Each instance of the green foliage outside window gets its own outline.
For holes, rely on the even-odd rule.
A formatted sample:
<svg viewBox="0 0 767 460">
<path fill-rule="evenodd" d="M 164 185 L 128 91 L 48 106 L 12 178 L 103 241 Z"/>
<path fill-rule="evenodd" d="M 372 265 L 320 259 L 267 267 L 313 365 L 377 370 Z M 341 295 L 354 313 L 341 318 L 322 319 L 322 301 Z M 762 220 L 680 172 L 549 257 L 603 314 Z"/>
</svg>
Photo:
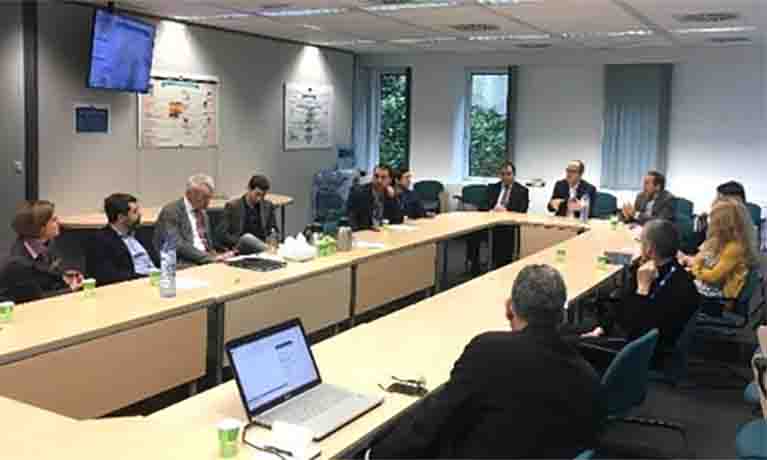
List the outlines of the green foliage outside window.
<svg viewBox="0 0 767 460">
<path fill-rule="evenodd" d="M 379 153 L 380 163 L 396 168 L 407 167 L 409 162 L 408 153 L 408 127 L 407 92 L 407 79 L 405 75 L 399 74 L 383 74 L 381 78 L 381 121 L 379 137 Z"/>
<path fill-rule="evenodd" d="M 469 175 L 475 177 L 496 177 L 502 163 L 507 159 L 506 146 L 506 116 L 493 109 L 484 108 L 473 104 L 471 112 L 471 142 L 469 154 Z"/>
</svg>

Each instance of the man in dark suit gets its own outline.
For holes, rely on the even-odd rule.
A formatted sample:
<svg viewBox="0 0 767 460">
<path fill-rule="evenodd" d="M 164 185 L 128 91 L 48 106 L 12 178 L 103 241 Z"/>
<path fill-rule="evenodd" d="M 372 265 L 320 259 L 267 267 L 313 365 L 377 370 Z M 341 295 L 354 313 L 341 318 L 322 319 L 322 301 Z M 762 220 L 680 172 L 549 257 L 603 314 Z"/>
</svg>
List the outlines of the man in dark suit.
<svg viewBox="0 0 767 460">
<path fill-rule="evenodd" d="M 643 191 L 637 196 L 634 204 L 627 203 L 623 205 L 622 214 L 623 220 L 628 223 L 635 222 L 643 226 L 647 221 L 658 218 L 674 222 L 674 198 L 672 194 L 665 190 L 666 183 L 666 179 L 664 175 L 657 171 L 649 171 L 643 180 Z"/>
<path fill-rule="evenodd" d="M 368 456 L 376 458 L 573 458 L 581 451 L 595 445 L 603 414 L 598 375 L 575 349 L 561 339 L 557 330 L 567 298 L 563 279 L 554 268 L 544 265 L 528 265 L 516 276 L 510 298 L 506 301 L 506 314 L 511 326 L 511 331 L 486 332 L 472 339 L 455 364 L 449 379 L 442 388 L 424 399 L 378 442 L 373 444 Z"/>
<path fill-rule="evenodd" d="M 664 353 L 672 349 L 685 326 L 700 305 L 700 298 L 692 277 L 678 262 L 676 258 L 680 243 L 679 233 L 671 221 L 656 219 L 648 222 L 643 227 L 641 239 L 641 259 L 633 268 L 618 300 L 600 309 L 597 327 L 583 335 L 585 356 L 598 368 L 605 369 L 612 359 L 612 354 L 606 354 L 603 347 L 616 343 L 615 338 L 624 338 L 628 341 L 635 340 L 656 327 L 659 331 L 659 341 L 654 361 L 658 365 Z M 593 342 L 600 346 L 601 350 L 589 347 Z M 619 348 L 623 344 L 618 340 Z"/>
<path fill-rule="evenodd" d="M 86 260 L 86 271 L 100 286 L 135 279 L 146 276 L 157 267 L 150 254 L 136 236 L 136 232 L 141 224 L 141 212 L 136 198 L 132 195 L 121 193 L 111 195 L 105 199 L 104 208 L 109 224 L 94 234 L 87 242 L 85 250 Z"/>
<path fill-rule="evenodd" d="M 350 224 L 353 230 L 377 229 L 385 219 L 393 223 L 402 221 L 402 217 L 392 185 L 392 169 L 385 165 L 378 165 L 374 171 L 372 183 L 359 186 L 352 190 L 349 196 L 347 204 L 347 213 Z"/>
<path fill-rule="evenodd" d="M 259 253 L 268 249 L 266 242 L 269 236 L 273 231 L 278 232 L 275 209 L 271 202 L 267 201 L 265 197 L 270 188 L 269 179 L 262 175 L 255 175 L 248 181 L 248 191 L 242 196 L 227 203 L 217 229 L 218 240 L 223 247 L 235 248 L 241 254 Z"/>
<path fill-rule="evenodd" d="M 515 181 L 516 169 L 512 162 L 504 162 L 499 171 L 500 181 L 488 186 L 488 202 L 479 210 L 498 212 L 512 212 L 527 213 L 529 205 L 529 193 L 526 187 Z M 505 226 L 493 229 L 493 254 L 494 268 L 505 266 L 514 260 L 517 244 L 519 240 L 519 226 Z M 479 261 L 479 250 L 480 244 L 485 234 L 475 234 L 468 239 L 468 257 L 471 267 L 471 273 L 475 276 L 480 274 Z"/>
<path fill-rule="evenodd" d="M 558 216 L 572 216 L 578 218 L 580 217 L 584 196 L 588 196 L 590 204 L 589 211 L 590 216 L 594 216 L 594 211 L 597 191 L 595 187 L 581 178 L 585 171 L 585 166 L 583 162 L 579 160 L 574 160 L 569 163 L 566 169 L 566 178 L 557 182 L 554 188 L 553 193 L 548 205 L 548 210 L 555 213 Z"/>
<path fill-rule="evenodd" d="M 212 232 L 209 218 L 206 211 L 212 198 L 215 187 L 213 179 L 209 176 L 202 174 L 198 174 L 189 178 L 184 197 L 166 205 L 161 211 L 155 226 L 154 239 L 154 246 L 159 254 L 162 249 L 162 245 L 168 235 L 172 235 L 176 238 L 178 265 L 197 265 L 224 261 L 236 253 L 229 248 L 222 248 L 225 252 L 217 252 Z"/>
</svg>

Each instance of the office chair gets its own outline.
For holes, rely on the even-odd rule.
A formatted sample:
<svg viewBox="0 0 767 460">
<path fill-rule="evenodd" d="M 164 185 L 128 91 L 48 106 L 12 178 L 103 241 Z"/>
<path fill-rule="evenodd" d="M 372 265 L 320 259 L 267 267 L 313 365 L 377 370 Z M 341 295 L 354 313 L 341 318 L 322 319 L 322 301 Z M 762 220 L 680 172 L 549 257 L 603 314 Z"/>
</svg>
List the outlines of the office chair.
<svg viewBox="0 0 767 460">
<path fill-rule="evenodd" d="M 618 200 L 614 195 L 604 192 L 597 192 L 594 205 L 593 213 L 593 217 L 600 219 L 606 219 L 614 215 L 618 212 Z"/>
<path fill-rule="evenodd" d="M 466 210 L 466 206 L 468 205 L 477 210 L 486 210 L 488 203 L 488 189 L 486 185 L 478 184 L 463 186 L 461 195 L 454 195 L 453 198 L 459 201 L 459 210 Z"/>
<path fill-rule="evenodd" d="M 736 449 L 737 457 L 741 459 L 767 459 L 767 419 L 761 417 L 758 419 L 750 422 L 742 426 L 738 431 L 736 437 Z M 764 384 L 765 369 L 767 368 L 767 358 L 761 357 L 754 358 L 754 364 L 758 374 L 758 384 L 755 384 L 757 395 L 757 401 L 761 398 L 761 393 L 767 393 Z"/>
<path fill-rule="evenodd" d="M 422 203 L 425 210 L 429 212 L 439 213 L 440 209 L 440 194 L 444 192 L 444 186 L 441 182 L 433 180 L 426 180 L 415 183 L 414 190 L 419 199 Z"/>
<path fill-rule="evenodd" d="M 759 271 L 757 269 L 753 269 L 748 272 L 745 284 L 736 299 L 718 298 L 705 298 L 704 300 L 722 307 L 729 302 L 735 302 L 735 307 L 733 312 L 723 311 L 721 317 L 716 317 L 701 313 L 698 316 L 698 326 L 704 330 L 718 335 L 727 336 L 731 336 L 735 335 L 737 329 L 742 329 L 749 325 L 753 316 L 764 307 L 766 301 L 764 283 L 762 283 Z M 761 298 L 759 304 L 751 310 L 752 298 L 759 288 L 761 291 Z"/>
<path fill-rule="evenodd" d="M 582 452 L 576 457 L 575 456 L 575 460 L 590 460 L 594 458 L 595 452 L 594 450 L 586 450 Z"/>
<path fill-rule="evenodd" d="M 762 218 L 762 209 L 760 206 L 753 203 L 746 203 L 746 207 L 748 210 L 753 222 L 756 227 L 757 235 L 757 239 L 760 246 L 761 246 L 762 230 L 763 221 Z"/>
</svg>

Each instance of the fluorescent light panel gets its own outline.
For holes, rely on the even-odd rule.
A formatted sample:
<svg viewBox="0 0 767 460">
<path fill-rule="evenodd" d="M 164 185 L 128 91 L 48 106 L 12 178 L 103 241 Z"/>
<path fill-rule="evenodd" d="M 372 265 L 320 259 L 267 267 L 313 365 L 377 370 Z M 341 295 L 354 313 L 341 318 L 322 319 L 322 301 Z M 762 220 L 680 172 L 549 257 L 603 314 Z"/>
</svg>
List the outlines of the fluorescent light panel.
<svg viewBox="0 0 767 460">
<path fill-rule="evenodd" d="M 370 40 L 358 39 L 360 40 L 345 40 L 333 41 L 319 42 L 315 44 L 322 46 L 334 47 L 347 46 L 351 46 L 372 45 L 376 44 L 376 41 Z"/>
<path fill-rule="evenodd" d="M 440 1 L 436 2 L 420 2 L 396 4 L 383 4 L 363 7 L 362 9 L 368 12 L 390 12 L 404 10 L 421 9 L 440 8 L 456 6 L 461 3 L 457 1 Z"/>
<path fill-rule="evenodd" d="M 546 40 L 551 38 L 551 36 L 547 34 L 535 34 L 519 35 L 509 34 L 507 35 L 482 35 L 470 36 L 468 40 L 475 41 L 491 41 L 514 40 L 520 41 L 541 40 Z"/>
<path fill-rule="evenodd" d="M 256 14 L 266 17 L 297 17 L 320 16 L 325 16 L 343 14 L 349 11 L 347 8 L 307 8 L 305 9 L 269 9 L 259 10 Z"/>
<path fill-rule="evenodd" d="M 479 4 L 490 6 L 502 6 L 523 4 L 538 3 L 542 3 L 543 0 L 477 0 Z"/>
<path fill-rule="evenodd" d="M 654 31 L 647 29 L 634 29 L 630 30 L 605 32 L 587 32 L 567 33 L 563 33 L 562 37 L 566 39 L 604 38 L 613 38 L 636 37 L 650 36 L 654 35 Z"/>
<path fill-rule="evenodd" d="M 680 29 L 674 30 L 675 33 L 680 34 L 710 33 L 734 33 L 751 32 L 757 30 L 757 28 L 753 26 L 731 26 L 729 27 L 716 27 L 694 28 Z"/>
<path fill-rule="evenodd" d="M 246 18 L 254 16 L 254 14 L 244 13 L 227 13 L 223 14 L 208 15 L 186 16 L 172 16 L 172 18 L 177 20 L 184 21 L 191 21 L 214 20 L 230 20 Z"/>
<path fill-rule="evenodd" d="M 390 40 L 389 42 L 393 44 L 424 44 L 457 40 L 456 37 L 428 37 L 424 38 L 405 38 Z"/>
</svg>

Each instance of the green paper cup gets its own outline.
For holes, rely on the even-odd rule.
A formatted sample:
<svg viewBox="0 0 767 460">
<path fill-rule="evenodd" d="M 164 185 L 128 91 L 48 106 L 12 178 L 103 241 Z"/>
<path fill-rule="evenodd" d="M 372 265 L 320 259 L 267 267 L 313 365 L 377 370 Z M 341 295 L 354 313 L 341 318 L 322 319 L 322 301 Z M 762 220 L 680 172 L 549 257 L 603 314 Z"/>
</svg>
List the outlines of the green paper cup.
<svg viewBox="0 0 767 460">
<path fill-rule="evenodd" d="M 242 424 L 239 420 L 233 419 L 225 419 L 218 423 L 217 427 L 219 444 L 219 454 L 221 458 L 231 458 L 237 456 L 239 449 L 239 434 Z"/>
<path fill-rule="evenodd" d="M 82 287 L 83 285 L 83 292 L 85 297 L 92 297 L 95 295 L 96 281 L 96 280 L 92 278 L 88 278 L 88 279 L 83 280 Z"/>
<path fill-rule="evenodd" d="M 608 268 L 608 259 L 606 256 L 602 255 L 597 257 L 597 269 L 601 271 L 606 271 Z"/>
<path fill-rule="evenodd" d="M 0 302 L 0 323 L 6 323 L 12 321 L 13 317 L 14 303 L 9 301 L 4 302 Z"/>
<path fill-rule="evenodd" d="M 556 255 L 555 259 L 556 263 L 561 264 L 565 263 L 566 261 L 567 253 L 566 249 L 562 248 L 558 248 L 556 251 Z"/>
<path fill-rule="evenodd" d="M 160 282 L 161 272 L 159 269 L 151 269 L 149 273 L 149 277 L 150 285 L 154 287 L 159 287 Z"/>
</svg>

